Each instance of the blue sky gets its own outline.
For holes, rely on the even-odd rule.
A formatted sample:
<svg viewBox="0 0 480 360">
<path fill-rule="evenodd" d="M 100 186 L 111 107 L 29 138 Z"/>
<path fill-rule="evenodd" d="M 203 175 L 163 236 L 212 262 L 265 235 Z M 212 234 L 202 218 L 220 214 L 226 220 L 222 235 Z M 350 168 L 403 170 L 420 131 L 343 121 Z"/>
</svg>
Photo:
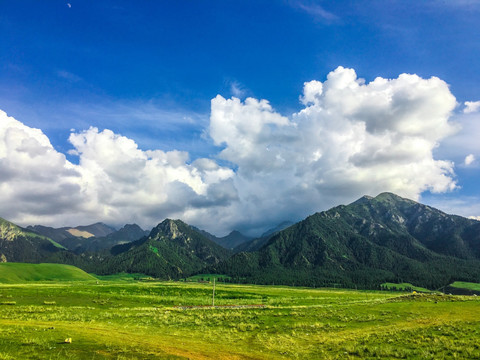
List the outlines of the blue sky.
<svg viewBox="0 0 480 360">
<path fill-rule="evenodd" d="M 148 228 L 166 217 L 179 217 L 219 234 L 235 228 L 254 234 L 285 220 L 298 220 L 311 213 L 357 199 L 366 192 L 392 191 L 465 216 L 480 216 L 479 166 L 480 150 L 477 139 L 480 119 L 476 102 L 480 100 L 480 25 L 480 2 L 475 0 L 429 1 L 79 1 L 65 1 L 0 1 L 0 109 L 16 120 L 14 126 L 3 117 L 5 151 L 0 153 L 0 170 L 9 175 L 0 176 L 4 192 L 0 216 L 24 225 L 39 222 L 58 226 L 100 220 L 117 225 L 135 221 Z M 334 105 L 327 95 L 327 76 L 340 66 L 345 69 L 331 76 L 332 89 L 348 68 L 367 85 L 379 77 L 392 80 L 403 74 L 415 74 L 418 78 L 409 82 L 419 89 L 406 95 L 403 85 L 391 82 L 383 93 L 404 94 L 406 101 L 376 112 L 364 103 L 351 114 L 338 109 L 346 93 L 330 92 L 339 102 Z M 350 138 L 348 144 L 358 144 L 340 160 L 332 149 L 346 147 L 336 140 L 367 126 L 364 139 Z M 320 102 L 308 101 L 305 84 L 314 80 L 323 83 L 324 89 L 311 96 L 323 97 Z M 411 109 L 421 102 L 421 110 L 396 120 L 398 105 Z M 398 128 L 406 121 L 431 124 L 415 132 Z M 30 147 L 28 160 L 23 157 L 26 139 L 36 139 L 40 147 Z M 13 137 L 6 132 L 7 126 L 21 128 L 23 135 Z M 11 169 L 26 166 L 36 170 L 35 174 L 18 173 Z M 404 155 L 413 143 L 424 156 Z M 247 103 L 247 98 L 268 100 L 270 109 L 259 103 Z M 331 123 L 345 121 L 341 137 Z M 409 177 L 387 173 L 394 168 L 400 173 L 423 174 Z M 359 87 L 358 99 L 375 90 Z M 258 126 L 258 132 L 243 129 L 249 121 Z M 434 136 L 422 137 L 421 132 L 444 129 Z M 332 115 L 329 119 L 313 111 L 315 106 Z M 372 124 L 380 114 L 387 125 Z M 431 77 L 439 78 L 443 83 L 426 84 Z M 8 136 L 19 141 L 8 149 Z M 341 177 L 351 177 L 351 182 L 339 185 Z M 382 154 L 396 152 L 387 162 Z M 43 161 L 35 151 L 48 153 Z M 299 166 L 310 154 L 314 160 Z M 228 101 L 232 96 L 239 99 L 239 105 Z M 437 105 L 449 104 L 437 112 Z M 46 176 L 53 179 L 45 186 Z M 35 134 L 26 128 L 41 130 Z"/>
</svg>

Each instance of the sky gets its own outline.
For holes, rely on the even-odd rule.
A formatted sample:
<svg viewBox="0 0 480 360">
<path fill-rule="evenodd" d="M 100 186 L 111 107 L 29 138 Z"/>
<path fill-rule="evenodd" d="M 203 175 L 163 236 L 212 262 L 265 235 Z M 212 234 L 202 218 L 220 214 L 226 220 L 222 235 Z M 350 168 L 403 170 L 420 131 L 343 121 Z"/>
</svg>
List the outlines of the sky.
<svg viewBox="0 0 480 360">
<path fill-rule="evenodd" d="M 166 218 L 180 219 L 220 236 L 236 229 L 254 237 L 284 221 L 298 221 L 313 213 L 387 191 L 431 205 L 445 212 L 480 219 L 480 24 L 480 0 L 373 1 L 253 0 L 170 1 L 0 0 L 0 216 L 21 225 L 77 226 L 101 221 L 117 227 L 134 222 L 148 230 Z"/>
</svg>

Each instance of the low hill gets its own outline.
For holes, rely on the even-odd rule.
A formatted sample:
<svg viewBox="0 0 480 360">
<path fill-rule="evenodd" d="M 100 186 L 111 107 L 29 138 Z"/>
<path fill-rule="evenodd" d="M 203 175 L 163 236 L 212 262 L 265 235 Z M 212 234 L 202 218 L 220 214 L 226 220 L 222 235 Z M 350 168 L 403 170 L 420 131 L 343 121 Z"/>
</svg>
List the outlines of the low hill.
<svg viewBox="0 0 480 360">
<path fill-rule="evenodd" d="M 76 267 L 68 265 L 43 263 L 39 264 L 19 263 L 0 263 L 0 283 L 21 283 L 35 281 L 87 281 L 97 279 Z"/>
<path fill-rule="evenodd" d="M 466 282 L 457 281 L 442 289 L 447 293 L 451 293 L 455 295 L 476 295 L 476 296 L 480 295 L 480 283 L 476 283 Z"/>
</svg>

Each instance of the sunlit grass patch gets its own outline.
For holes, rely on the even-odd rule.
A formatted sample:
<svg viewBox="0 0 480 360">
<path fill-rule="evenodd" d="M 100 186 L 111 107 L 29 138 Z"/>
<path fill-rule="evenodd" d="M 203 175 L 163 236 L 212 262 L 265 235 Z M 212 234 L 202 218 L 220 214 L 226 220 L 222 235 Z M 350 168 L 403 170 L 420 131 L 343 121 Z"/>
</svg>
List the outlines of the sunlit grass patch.
<svg viewBox="0 0 480 360">
<path fill-rule="evenodd" d="M 480 291 L 480 283 L 463 282 L 457 281 L 453 283 L 449 286 L 456 288 L 467 289 L 476 291 Z"/>
<path fill-rule="evenodd" d="M 403 291 L 413 291 L 420 292 L 429 293 L 432 291 L 430 290 L 422 287 L 411 285 L 413 284 L 407 283 L 393 283 L 387 282 L 381 284 L 381 287 L 388 290 Z"/>
</svg>

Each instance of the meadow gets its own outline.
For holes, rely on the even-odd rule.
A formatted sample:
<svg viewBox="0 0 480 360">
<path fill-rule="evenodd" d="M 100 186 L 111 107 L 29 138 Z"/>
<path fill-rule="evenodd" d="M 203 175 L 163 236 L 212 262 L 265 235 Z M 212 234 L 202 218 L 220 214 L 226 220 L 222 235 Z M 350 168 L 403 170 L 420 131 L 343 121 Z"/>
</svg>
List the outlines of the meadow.
<svg viewBox="0 0 480 360">
<path fill-rule="evenodd" d="M 447 358 L 480 359 L 480 300 L 474 296 L 455 296 L 383 291 L 364 291 L 329 289 L 317 289 L 225 284 L 220 282 L 216 284 L 215 307 L 211 307 L 212 283 L 135 281 L 134 277 L 120 276 L 90 281 L 60 282 L 35 282 L 8 284 L 0 284 L 0 359 L 273 359 L 314 359 L 413 358 L 430 359 Z M 70 337 L 71 343 L 64 342 Z"/>
</svg>

